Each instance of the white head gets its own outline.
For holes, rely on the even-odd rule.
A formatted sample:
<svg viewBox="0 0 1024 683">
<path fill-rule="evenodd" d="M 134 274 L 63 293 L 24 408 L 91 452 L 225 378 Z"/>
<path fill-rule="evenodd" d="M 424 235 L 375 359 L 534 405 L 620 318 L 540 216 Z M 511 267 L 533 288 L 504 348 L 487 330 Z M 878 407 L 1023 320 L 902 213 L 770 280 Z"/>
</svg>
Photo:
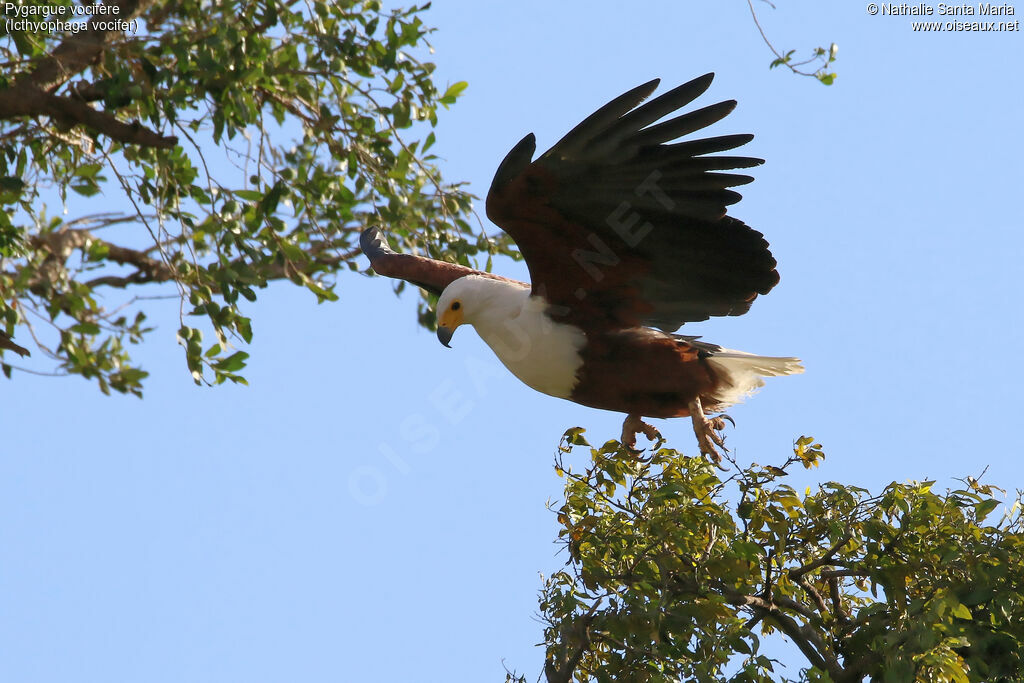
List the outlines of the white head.
<svg viewBox="0 0 1024 683">
<path fill-rule="evenodd" d="M 454 281 L 442 292 L 437 305 L 437 337 L 447 348 L 456 328 L 465 323 L 475 325 L 493 318 L 507 317 L 515 314 L 528 294 L 527 288 L 521 284 L 477 275 L 468 275 Z"/>
</svg>

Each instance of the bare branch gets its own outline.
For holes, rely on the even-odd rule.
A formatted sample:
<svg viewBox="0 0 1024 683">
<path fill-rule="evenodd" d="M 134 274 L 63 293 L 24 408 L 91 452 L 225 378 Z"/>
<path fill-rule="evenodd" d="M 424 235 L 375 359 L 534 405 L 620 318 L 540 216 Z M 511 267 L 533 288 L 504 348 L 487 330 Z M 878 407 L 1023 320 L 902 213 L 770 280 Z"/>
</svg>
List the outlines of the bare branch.
<svg viewBox="0 0 1024 683">
<path fill-rule="evenodd" d="M 810 595 L 820 614 L 826 615 L 830 613 L 820 592 L 809 582 L 802 576 L 797 576 L 792 579 Z"/>
<path fill-rule="evenodd" d="M 850 616 L 843 607 L 842 602 L 842 596 L 840 591 L 838 578 L 832 577 L 827 578 L 828 582 L 831 600 L 833 605 L 833 613 L 839 620 L 845 623 L 850 622 Z"/>
<path fill-rule="evenodd" d="M 785 634 L 791 638 L 812 665 L 822 670 L 827 671 L 834 681 L 847 680 L 847 674 L 834 655 L 813 629 L 803 626 L 780 608 L 784 601 L 787 608 L 797 603 L 785 599 L 775 598 L 771 600 L 758 596 L 747 595 L 721 584 L 720 590 L 729 603 L 752 608 L 757 616 L 761 616 L 777 625 Z"/>
<path fill-rule="evenodd" d="M 841 570 L 829 570 L 821 572 L 820 576 L 824 579 L 831 579 L 841 577 L 866 577 L 870 576 L 870 572 L 864 570 L 848 569 Z"/>
<path fill-rule="evenodd" d="M 798 623 L 791 617 L 783 612 L 775 605 L 762 597 L 746 595 L 729 589 L 725 589 L 725 596 L 731 604 L 749 607 L 777 625 L 785 634 L 791 638 L 812 665 L 822 670 L 828 671 L 829 667 L 824 657 L 805 635 Z"/>
<path fill-rule="evenodd" d="M 795 580 L 803 575 L 820 567 L 830 565 L 839 549 L 853 538 L 851 534 L 848 530 L 838 541 L 836 541 L 822 557 L 801 567 L 789 570 L 788 575 Z"/>
<path fill-rule="evenodd" d="M 795 600 L 784 596 L 775 595 L 770 597 L 770 601 L 774 604 L 797 613 L 809 620 L 818 620 L 817 615 L 811 610 Z"/>
</svg>

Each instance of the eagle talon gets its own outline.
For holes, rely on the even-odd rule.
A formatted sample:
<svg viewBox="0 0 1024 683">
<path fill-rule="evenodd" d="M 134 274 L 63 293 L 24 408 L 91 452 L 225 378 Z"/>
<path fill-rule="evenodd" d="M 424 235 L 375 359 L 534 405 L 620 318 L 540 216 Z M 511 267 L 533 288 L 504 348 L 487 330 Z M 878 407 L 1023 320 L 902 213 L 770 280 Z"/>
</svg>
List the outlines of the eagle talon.
<svg viewBox="0 0 1024 683">
<path fill-rule="evenodd" d="M 695 432 L 697 436 L 698 444 L 701 454 L 710 457 L 716 465 L 721 462 L 722 456 L 716 448 L 716 444 L 724 449 L 724 444 L 720 438 L 712 430 L 708 424 L 703 429 L 695 425 Z"/>
<path fill-rule="evenodd" d="M 724 437 L 721 433 L 725 426 L 726 419 L 735 426 L 734 420 L 729 416 L 724 414 L 711 418 L 705 417 L 699 397 L 690 403 L 689 407 L 695 434 L 701 454 L 710 457 L 716 466 L 721 463 L 722 455 L 717 449 L 726 450 Z"/>
<path fill-rule="evenodd" d="M 725 440 L 724 435 L 721 434 L 721 430 L 724 429 L 724 421 L 720 421 L 716 419 L 706 420 L 707 430 L 707 436 L 719 447 L 725 448 Z"/>
<path fill-rule="evenodd" d="M 640 415 L 631 414 L 624 420 L 621 438 L 621 442 L 629 451 L 635 455 L 639 455 L 643 450 L 635 448 L 636 442 L 636 435 L 642 433 L 652 442 L 658 442 L 663 440 L 663 438 L 658 430 L 653 425 L 643 422 Z"/>
<path fill-rule="evenodd" d="M 734 428 L 736 424 L 732 417 L 723 413 L 708 420 L 712 428 L 716 431 L 722 431 L 725 427 L 725 421 L 728 421 Z"/>
</svg>

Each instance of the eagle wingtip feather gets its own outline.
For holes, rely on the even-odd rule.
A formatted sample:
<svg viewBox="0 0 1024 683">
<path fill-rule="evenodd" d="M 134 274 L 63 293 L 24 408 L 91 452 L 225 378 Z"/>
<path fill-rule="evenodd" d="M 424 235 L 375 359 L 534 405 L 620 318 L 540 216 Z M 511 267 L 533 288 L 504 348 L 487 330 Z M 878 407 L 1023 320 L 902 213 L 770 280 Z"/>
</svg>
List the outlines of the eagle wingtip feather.
<svg viewBox="0 0 1024 683">
<path fill-rule="evenodd" d="M 714 72 L 710 72 L 693 79 L 679 87 L 678 90 L 682 91 L 687 90 L 695 91 L 690 101 L 697 98 L 709 89 L 714 79 Z"/>
</svg>

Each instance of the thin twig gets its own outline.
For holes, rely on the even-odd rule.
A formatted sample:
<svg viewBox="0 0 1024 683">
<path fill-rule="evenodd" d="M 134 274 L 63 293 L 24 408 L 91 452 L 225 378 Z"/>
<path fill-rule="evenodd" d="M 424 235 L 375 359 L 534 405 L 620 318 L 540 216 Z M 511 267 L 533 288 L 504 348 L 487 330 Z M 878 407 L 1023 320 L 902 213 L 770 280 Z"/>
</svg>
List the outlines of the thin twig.
<svg viewBox="0 0 1024 683">
<path fill-rule="evenodd" d="M 852 539 L 852 534 L 847 530 L 840 539 L 834 543 L 822 557 L 801 567 L 789 570 L 789 576 L 795 580 L 803 575 L 820 567 L 831 564 L 837 551 L 844 545 Z"/>
</svg>

